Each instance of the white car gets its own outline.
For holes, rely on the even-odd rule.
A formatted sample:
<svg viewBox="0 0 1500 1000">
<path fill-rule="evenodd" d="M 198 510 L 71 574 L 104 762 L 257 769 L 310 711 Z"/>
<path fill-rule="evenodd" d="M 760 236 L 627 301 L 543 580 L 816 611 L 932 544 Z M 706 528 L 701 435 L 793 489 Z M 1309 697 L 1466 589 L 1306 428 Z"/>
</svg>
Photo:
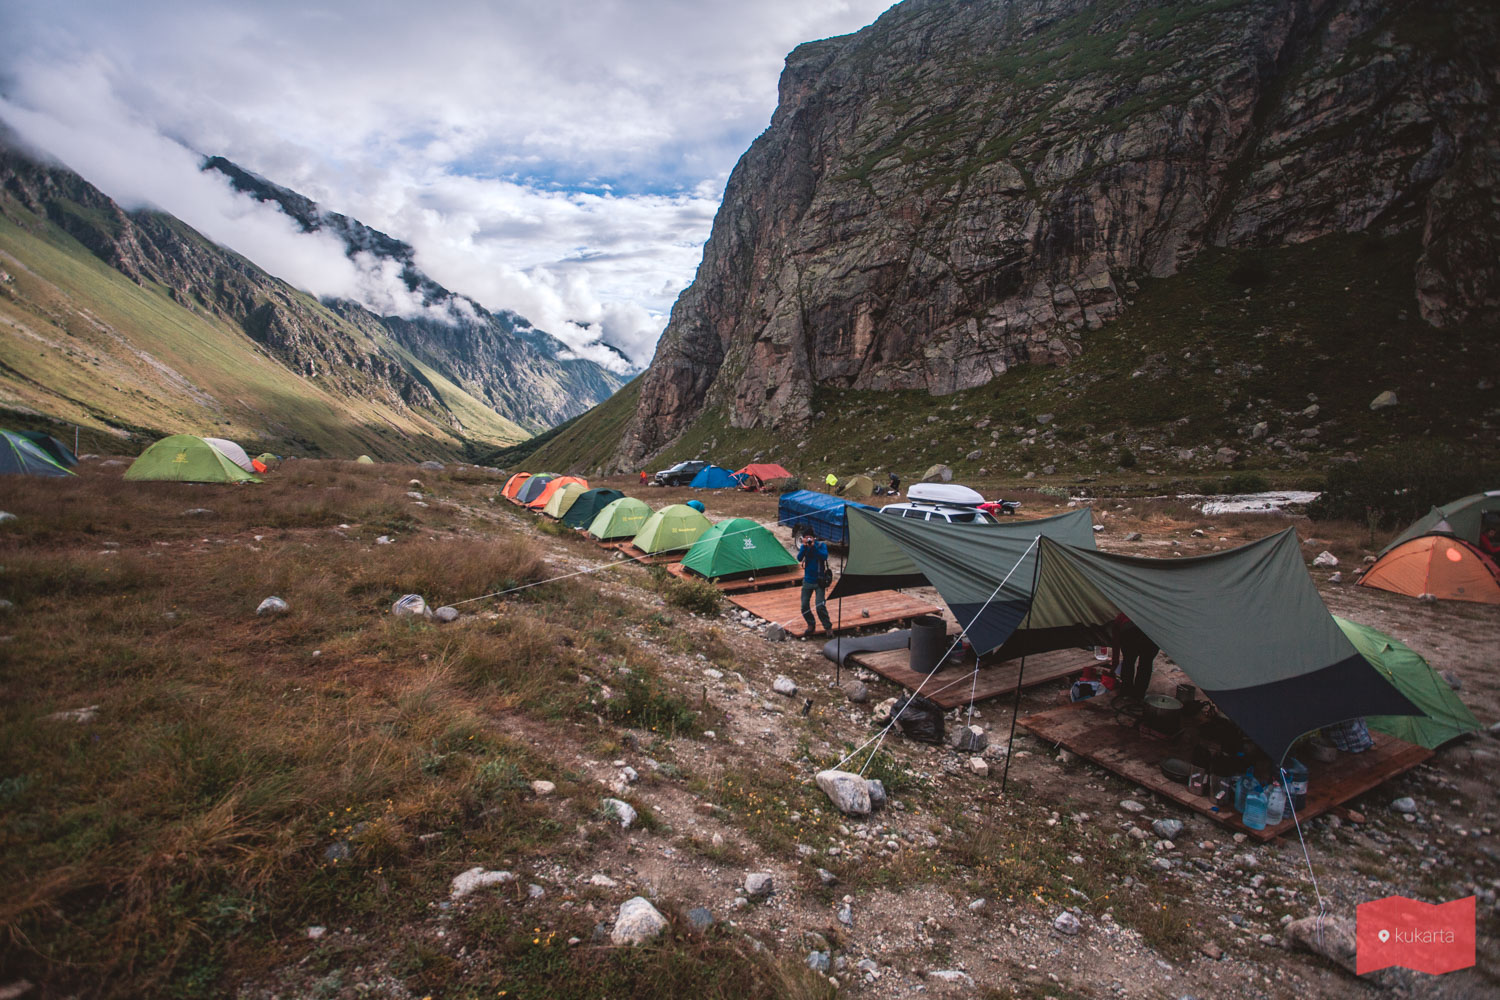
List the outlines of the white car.
<svg viewBox="0 0 1500 1000">
<path fill-rule="evenodd" d="M 989 524 L 998 523 L 991 515 L 971 507 L 945 505 L 921 502 L 907 502 L 887 505 L 879 509 L 881 514 L 919 520 L 951 523 L 956 524 Z"/>
</svg>

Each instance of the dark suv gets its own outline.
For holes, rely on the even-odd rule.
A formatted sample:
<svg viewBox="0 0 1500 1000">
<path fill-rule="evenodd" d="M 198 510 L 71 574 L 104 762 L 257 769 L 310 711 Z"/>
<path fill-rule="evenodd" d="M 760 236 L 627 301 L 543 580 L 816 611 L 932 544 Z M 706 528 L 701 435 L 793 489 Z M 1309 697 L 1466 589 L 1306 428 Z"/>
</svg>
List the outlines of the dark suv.
<svg viewBox="0 0 1500 1000">
<path fill-rule="evenodd" d="M 657 486 L 687 486 L 697 474 L 710 464 L 706 461 L 695 460 L 680 462 L 666 470 L 659 471 L 654 474 L 654 481 Z"/>
</svg>

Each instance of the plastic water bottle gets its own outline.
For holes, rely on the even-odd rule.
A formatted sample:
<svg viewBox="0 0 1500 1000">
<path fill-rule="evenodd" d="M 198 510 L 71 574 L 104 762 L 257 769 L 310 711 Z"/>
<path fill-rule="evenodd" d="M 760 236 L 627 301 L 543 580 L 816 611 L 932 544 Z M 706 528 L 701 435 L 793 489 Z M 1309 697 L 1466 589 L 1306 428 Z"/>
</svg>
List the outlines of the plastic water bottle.
<svg viewBox="0 0 1500 1000">
<path fill-rule="evenodd" d="M 1241 819 L 1245 826 L 1254 830 L 1263 830 L 1267 824 L 1268 807 L 1266 790 L 1257 787 L 1246 795 Z"/>
<path fill-rule="evenodd" d="M 1247 769 L 1246 773 L 1239 778 L 1236 784 L 1235 799 L 1235 808 L 1237 812 L 1244 813 L 1247 795 L 1257 788 L 1258 784 L 1254 776 L 1253 769 Z"/>
<path fill-rule="evenodd" d="M 1274 783 L 1267 788 L 1267 799 L 1265 819 L 1265 826 L 1275 826 L 1281 822 L 1283 818 L 1286 799 L 1285 793 L 1281 785 Z"/>
</svg>

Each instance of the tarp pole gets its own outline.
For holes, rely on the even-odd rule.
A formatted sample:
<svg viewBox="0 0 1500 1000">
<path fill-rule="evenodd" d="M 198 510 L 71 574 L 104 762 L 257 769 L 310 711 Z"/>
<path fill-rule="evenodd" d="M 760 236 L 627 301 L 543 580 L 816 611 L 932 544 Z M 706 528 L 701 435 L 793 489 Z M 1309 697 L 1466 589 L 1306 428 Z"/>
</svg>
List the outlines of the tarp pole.
<svg viewBox="0 0 1500 1000">
<path fill-rule="evenodd" d="M 1019 666 L 1013 706 L 1012 719 L 1008 735 L 1006 759 L 1003 771 L 1001 797 L 1005 794 L 1008 782 L 1008 774 L 1012 756 L 1014 737 L 1023 683 L 1026 656 L 1023 652 Z M 1020 628 L 1025 628 L 1029 622 L 1034 603 L 1042 553 L 1039 540 L 1040 534 L 1035 541 L 1037 548 L 1037 555 L 1027 613 Z"/>
</svg>

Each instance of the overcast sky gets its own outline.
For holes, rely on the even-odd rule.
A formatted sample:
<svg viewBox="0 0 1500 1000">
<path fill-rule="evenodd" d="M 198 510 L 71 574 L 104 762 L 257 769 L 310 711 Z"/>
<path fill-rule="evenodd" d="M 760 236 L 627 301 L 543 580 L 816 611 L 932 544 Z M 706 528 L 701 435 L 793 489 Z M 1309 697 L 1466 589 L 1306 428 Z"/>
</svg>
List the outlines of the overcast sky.
<svg viewBox="0 0 1500 1000">
<path fill-rule="evenodd" d="M 352 296 L 388 313 L 412 311 L 391 271 L 349 262 L 333 239 L 299 235 L 280 214 L 231 193 L 221 178 L 199 172 L 200 155 L 217 154 L 416 246 L 419 266 L 444 285 L 492 308 L 511 308 L 598 361 L 610 356 L 591 341 L 601 335 L 645 365 L 677 295 L 692 278 L 730 169 L 770 118 L 785 54 L 803 41 L 854 31 L 872 21 L 892 0 L 434 0 L 428 2 L 239 0 L 3 0 L 0 4 L 0 119 L 128 207 L 158 206 L 314 294 Z"/>
</svg>

